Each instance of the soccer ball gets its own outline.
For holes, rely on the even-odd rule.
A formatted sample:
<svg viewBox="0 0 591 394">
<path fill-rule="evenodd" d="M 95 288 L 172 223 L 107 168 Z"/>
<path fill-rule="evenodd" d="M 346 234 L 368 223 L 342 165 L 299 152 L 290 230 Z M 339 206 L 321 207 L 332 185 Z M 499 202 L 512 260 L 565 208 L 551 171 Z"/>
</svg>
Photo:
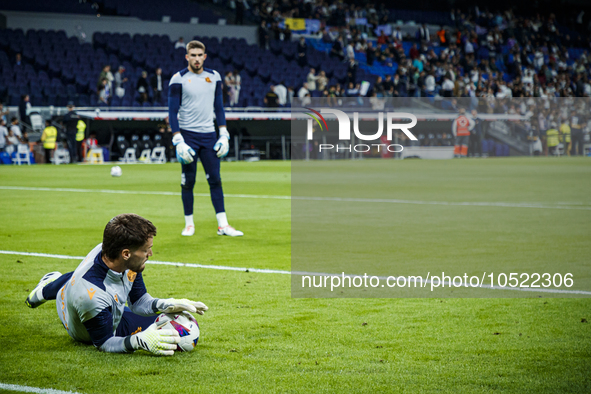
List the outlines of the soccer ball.
<svg viewBox="0 0 591 394">
<path fill-rule="evenodd" d="M 122 171 L 121 167 L 117 166 L 115 166 L 111 168 L 111 176 L 116 177 L 120 177 L 122 175 Z"/>
<path fill-rule="evenodd" d="M 186 352 L 192 351 L 199 340 L 200 332 L 199 326 L 196 320 L 190 313 L 186 312 L 187 313 L 171 314 L 162 314 L 156 319 L 155 323 L 159 326 L 163 324 L 159 329 L 175 329 L 181 338 L 176 350 Z"/>
</svg>

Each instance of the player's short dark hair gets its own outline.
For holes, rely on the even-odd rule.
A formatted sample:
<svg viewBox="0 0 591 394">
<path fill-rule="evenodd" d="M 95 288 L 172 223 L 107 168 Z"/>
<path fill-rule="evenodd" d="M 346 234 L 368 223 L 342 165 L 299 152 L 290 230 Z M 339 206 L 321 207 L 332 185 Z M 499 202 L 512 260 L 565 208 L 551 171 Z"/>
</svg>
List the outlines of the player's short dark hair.
<svg viewBox="0 0 591 394">
<path fill-rule="evenodd" d="M 191 49 L 201 49 L 205 52 L 206 51 L 206 47 L 205 46 L 202 42 L 195 40 L 191 41 L 186 45 L 187 54 Z"/>
<path fill-rule="evenodd" d="M 110 220 L 105 228 L 103 236 L 102 253 L 111 260 L 117 259 L 125 248 L 131 251 L 135 251 L 146 243 L 150 237 L 154 237 L 157 231 L 155 226 L 148 220 L 136 214 L 129 213 L 119 215 Z"/>
</svg>

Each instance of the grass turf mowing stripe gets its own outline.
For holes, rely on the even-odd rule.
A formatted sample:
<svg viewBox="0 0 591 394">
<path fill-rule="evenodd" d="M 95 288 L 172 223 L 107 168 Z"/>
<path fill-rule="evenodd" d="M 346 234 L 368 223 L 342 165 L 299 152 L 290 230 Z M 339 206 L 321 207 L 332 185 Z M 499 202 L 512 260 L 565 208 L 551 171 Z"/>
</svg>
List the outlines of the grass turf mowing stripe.
<svg viewBox="0 0 591 394">
<path fill-rule="evenodd" d="M 522 208 L 553 209 L 574 210 L 591 210 L 591 206 L 586 203 L 580 202 L 562 202 L 554 204 L 519 202 L 515 203 L 511 202 L 459 202 L 437 201 L 421 201 L 390 199 L 343 198 L 335 197 L 289 196 L 267 195 L 224 194 L 224 197 L 235 198 L 268 199 L 291 200 L 324 201 L 378 203 L 409 204 L 420 205 L 468 206 L 497 207 Z M 97 189 L 59 188 L 32 187 L 10 186 L 0 186 L 0 190 L 42 191 L 65 192 L 88 193 L 122 194 L 143 195 L 152 195 L 181 196 L 180 192 L 152 191 L 140 191 Z M 210 193 L 195 193 L 194 195 L 198 197 L 210 197 Z"/>
<path fill-rule="evenodd" d="M 68 391 L 64 391 L 52 389 L 46 389 L 28 386 L 17 385 L 13 384 L 6 384 L 0 382 L 0 389 L 9 391 L 26 392 L 30 393 L 47 394 L 79 394 L 76 392 Z"/>
<path fill-rule="evenodd" d="M 262 273 L 296 275 L 327 276 L 339 276 L 344 275 L 353 277 L 362 275 L 348 274 L 341 274 L 314 272 L 290 271 L 240 267 L 213 265 L 207 265 L 191 263 L 171 262 L 148 260 L 146 264 L 175 266 L 180 267 L 184 267 L 234 271 Z M 508 290 L 530 292 L 561 294 L 586 295 L 591 295 L 591 291 L 573 290 L 520 288 L 506 287 L 485 285 L 481 285 L 477 288 L 495 290 Z M 74 256 L 51 254 L 29 252 L 9 251 L 0 250 L 0 254 L 55 258 L 78 260 L 83 260 L 84 256 Z M 433 282 L 428 279 L 423 280 L 421 276 L 421 281 L 413 280 L 415 282 L 423 284 L 429 284 Z M 381 280 L 386 280 L 390 277 L 380 276 L 376 276 Z M 450 286 L 451 282 L 443 281 L 443 284 Z"/>
</svg>

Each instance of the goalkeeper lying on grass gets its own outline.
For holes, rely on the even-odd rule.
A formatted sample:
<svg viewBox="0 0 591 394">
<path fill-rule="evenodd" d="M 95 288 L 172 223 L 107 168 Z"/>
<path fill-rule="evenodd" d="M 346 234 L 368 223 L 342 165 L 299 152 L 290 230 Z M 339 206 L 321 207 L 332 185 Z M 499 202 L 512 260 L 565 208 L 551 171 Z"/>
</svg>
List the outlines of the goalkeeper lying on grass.
<svg viewBox="0 0 591 394">
<path fill-rule="evenodd" d="M 52 272 L 45 275 L 26 300 L 26 305 L 34 309 L 46 301 L 56 299 L 58 315 L 69 334 L 74 340 L 88 343 L 92 342 L 99 350 L 107 352 L 132 352 L 140 348 L 158 355 L 173 355 L 180 338 L 176 330 L 158 328 L 155 323 L 156 315 L 160 313 L 175 313 L 184 311 L 202 314 L 208 309 L 205 304 L 184 299 L 157 299 L 147 293 L 142 276 L 146 261 L 152 254 L 153 238 L 156 234 L 156 227 L 148 220 L 134 214 L 122 214 L 112 219 L 105 228 L 102 242 L 89 253 L 75 271 L 63 275 L 58 272 Z"/>
</svg>

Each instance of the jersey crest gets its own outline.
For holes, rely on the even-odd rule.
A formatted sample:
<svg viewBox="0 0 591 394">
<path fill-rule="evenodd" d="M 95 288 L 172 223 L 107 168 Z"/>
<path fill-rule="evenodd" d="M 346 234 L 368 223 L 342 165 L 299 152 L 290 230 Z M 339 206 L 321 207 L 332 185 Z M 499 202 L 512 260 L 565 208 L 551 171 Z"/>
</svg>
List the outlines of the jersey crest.
<svg viewBox="0 0 591 394">
<path fill-rule="evenodd" d="M 137 275 L 138 274 L 130 270 L 128 270 L 127 275 L 127 277 L 130 282 L 134 282 L 135 279 Z"/>
</svg>

